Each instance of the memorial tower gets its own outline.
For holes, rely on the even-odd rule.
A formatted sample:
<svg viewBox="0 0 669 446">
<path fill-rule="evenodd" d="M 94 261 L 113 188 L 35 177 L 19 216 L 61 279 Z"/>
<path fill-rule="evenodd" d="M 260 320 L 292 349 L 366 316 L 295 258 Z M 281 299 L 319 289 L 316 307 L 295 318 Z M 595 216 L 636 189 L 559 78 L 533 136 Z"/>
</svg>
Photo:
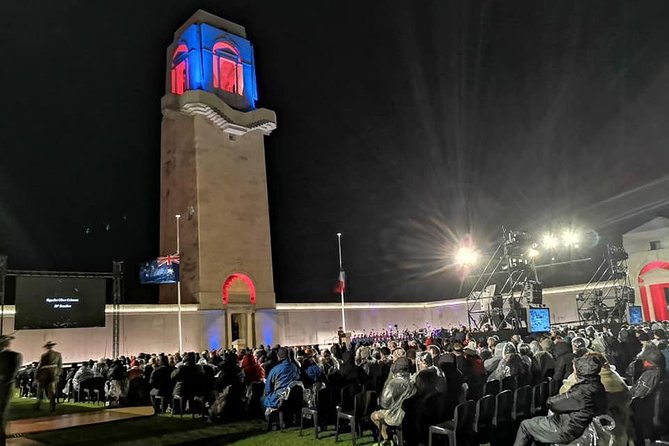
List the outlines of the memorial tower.
<svg viewBox="0 0 669 446">
<path fill-rule="evenodd" d="M 243 27 L 200 10 L 175 32 L 173 42 L 167 49 L 166 92 L 162 99 L 160 247 L 163 256 L 176 251 L 176 215 L 180 215 L 181 287 L 182 303 L 197 303 L 201 310 L 225 310 L 225 344 L 229 346 L 233 341 L 252 346 L 263 341 L 256 337 L 256 311 L 274 309 L 275 303 L 272 269 L 264 140 L 276 127 L 276 116 L 273 111 L 256 107 L 257 91 L 253 48 Z M 177 297 L 175 286 L 161 285 L 159 303 L 176 303 Z"/>
</svg>

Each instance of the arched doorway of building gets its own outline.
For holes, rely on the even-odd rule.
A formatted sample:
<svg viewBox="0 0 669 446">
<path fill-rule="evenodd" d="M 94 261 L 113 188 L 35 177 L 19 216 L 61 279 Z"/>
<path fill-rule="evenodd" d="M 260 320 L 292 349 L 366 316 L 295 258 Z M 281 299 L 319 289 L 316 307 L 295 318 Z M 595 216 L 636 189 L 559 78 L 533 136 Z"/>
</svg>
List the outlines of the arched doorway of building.
<svg viewBox="0 0 669 446">
<path fill-rule="evenodd" d="M 660 321 L 669 319 L 669 262 L 657 260 L 646 264 L 640 271 L 638 277 L 639 288 L 644 320 L 649 321 Z"/>
<path fill-rule="evenodd" d="M 248 274 L 240 272 L 236 272 L 229 275 L 224 282 L 222 286 L 222 298 L 226 314 L 226 344 L 228 348 L 235 347 L 238 349 L 255 346 L 255 313 L 256 293 L 255 284 Z"/>
</svg>

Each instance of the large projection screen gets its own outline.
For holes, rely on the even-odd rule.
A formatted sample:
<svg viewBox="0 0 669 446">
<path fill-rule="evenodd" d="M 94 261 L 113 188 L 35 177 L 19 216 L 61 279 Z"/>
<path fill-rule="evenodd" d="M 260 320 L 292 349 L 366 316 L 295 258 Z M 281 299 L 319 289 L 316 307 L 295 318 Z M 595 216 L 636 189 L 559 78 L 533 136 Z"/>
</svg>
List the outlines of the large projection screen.
<svg viewBox="0 0 669 446">
<path fill-rule="evenodd" d="M 16 280 L 16 300 L 15 329 L 41 329 L 95 327 L 105 327 L 106 278 L 92 278 L 24 277 L 18 276 Z"/>
</svg>

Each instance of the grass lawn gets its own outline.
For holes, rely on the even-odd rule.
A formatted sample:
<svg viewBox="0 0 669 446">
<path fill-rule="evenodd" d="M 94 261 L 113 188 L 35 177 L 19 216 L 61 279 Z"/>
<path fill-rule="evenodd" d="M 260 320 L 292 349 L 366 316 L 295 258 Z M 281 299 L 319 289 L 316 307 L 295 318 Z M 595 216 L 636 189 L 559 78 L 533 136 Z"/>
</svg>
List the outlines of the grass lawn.
<svg viewBox="0 0 669 446">
<path fill-rule="evenodd" d="M 317 443 L 313 436 L 313 429 L 305 429 L 303 438 L 299 436 L 297 427 L 282 431 L 267 432 L 265 423 L 261 421 L 236 422 L 216 424 L 208 424 L 198 418 L 193 420 L 190 416 L 176 417 L 162 415 L 131 420 L 121 421 L 28 435 L 25 437 L 49 445 L 87 445 L 91 444 L 102 445 L 193 445 L 280 446 L 335 445 L 333 431 L 324 432 Z M 364 446 L 373 444 L 371 434 L 367 431 L 366 436 L 357 443 Z M 350 433 L 340 435 L 339 446 L 350 444 Z"/>
<path fill-rule="evenodd" d="M 55 412 L 49 412 L 49 400 L 43 400 L 40 411 L 35 410 L 36 399 L 32 398 L 24 398 L 14 397 L 11 402 L 9 412 L 9 420 L 15 420 L 68 414 L 82 412 L 100 410 L 105 407 L 102 405 L 96 405 L 89 403 L 61 403 L 57 404 Z"/>
</svg>

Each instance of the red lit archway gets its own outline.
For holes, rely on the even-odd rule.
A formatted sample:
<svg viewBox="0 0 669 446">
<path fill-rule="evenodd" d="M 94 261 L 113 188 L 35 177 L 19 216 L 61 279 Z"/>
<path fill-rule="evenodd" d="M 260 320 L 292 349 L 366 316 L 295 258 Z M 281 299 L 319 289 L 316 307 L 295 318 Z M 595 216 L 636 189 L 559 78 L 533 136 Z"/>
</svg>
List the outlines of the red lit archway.
<svg viewBox="0 0 669 446">
<path fill-rule="evenodd" d="M 660 269 L 669 271 L 669 262 L 665 261 L 654 261 L 645 265 L 639 273 L 638 278 L 642 308 L 643 310 L 644 320 L 648 321 L 653 320 L 665 320 L 669 319 L 669 312 L 665 288 L 669 288 L 669 283 L 664 283 L 645 285 L 643 276 L 654 270 Z M 650 290 L 650 296 L 647 295 Z"/>
<path fill-rule="evenodd" d="M 213 80 L 214 88 L 243 96 L 244 88 L 243 67 L 238 49 L 232 44 L 226 41 L 217 41 L 212 48 L 213 58 Z"/>
<path fill-rule="evenodd" d="M 172 62 L 171 73 L 171 92 L 174 94 L 180 95 L 189 89 L 188 56 L 188 48 L 186 44 L 182 43 L 177 46 L 177 47 L 174 53 Z"/>
<path fill-rule="evenodd" d="M 251 305 L 256 303 L 256 293 L 255 286 L 253 282 L 246 274 L 240 273 L 233 273 L 226 279 L 222 286 L 222 297 L 224 305 L 227 305 L 229 301 L 229 289 L 232 283 L 236 280 L 240 280 L 244 282 L 247 286 L 249 290 L 250 300 Z"/>
</svg>

